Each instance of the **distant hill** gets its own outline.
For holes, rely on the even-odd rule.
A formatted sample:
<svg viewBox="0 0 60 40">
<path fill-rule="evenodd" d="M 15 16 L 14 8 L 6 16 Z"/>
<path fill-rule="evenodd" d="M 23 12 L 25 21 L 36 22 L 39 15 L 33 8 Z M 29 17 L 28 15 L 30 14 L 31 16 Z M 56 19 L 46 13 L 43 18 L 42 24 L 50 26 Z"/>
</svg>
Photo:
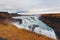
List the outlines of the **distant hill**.
<svg viewBox="0 0 60 40">
<path fill-rule="evenodd" d="M 17 14 L 18 13 L 12 13 L 4 12 L 0 12 L 0 19 L 5 19 L 6 20 L 7 19 L 12 20 L 12 17 L 15 16 L 22 16 Z"/>
</svg>

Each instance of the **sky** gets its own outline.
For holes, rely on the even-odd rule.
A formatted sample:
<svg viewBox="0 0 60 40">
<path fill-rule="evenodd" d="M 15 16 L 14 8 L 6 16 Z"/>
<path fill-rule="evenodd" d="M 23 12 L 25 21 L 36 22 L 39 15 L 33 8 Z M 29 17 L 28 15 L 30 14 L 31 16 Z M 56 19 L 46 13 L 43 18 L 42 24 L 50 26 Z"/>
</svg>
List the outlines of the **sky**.
<svg viewBox="0 0 60 40">
<path fill-rule="evenodd" d="M 17 10 L 21 11 L 22 9 L 22 11 L 35 12 L 41 13 L 44 12 L 59 12 L 60 10 L 60 0 L 0 0 L 0 10 L 6 9 Z"/>
</svg>

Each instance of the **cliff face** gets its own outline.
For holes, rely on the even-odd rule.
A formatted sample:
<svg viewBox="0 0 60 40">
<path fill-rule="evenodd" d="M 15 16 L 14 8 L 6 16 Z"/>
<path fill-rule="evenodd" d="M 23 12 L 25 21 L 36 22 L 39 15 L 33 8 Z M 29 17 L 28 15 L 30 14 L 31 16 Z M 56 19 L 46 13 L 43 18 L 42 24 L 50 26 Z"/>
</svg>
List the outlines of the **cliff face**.
<svg viewBox="0 0 60 40">
<path fill-rule="evenodd" d="M 0 40 L 54 40 L 43 35 L 40 35 L 30 31 L 23 29 L 19 29 L 15 27 L 15 26 L 10 23 L 10 19 L 11 17 L 7 15 L 4 14 L 4 16 L 2 15 L 0 15 L 1 16 L 0 21 Z M 9 17 L 9 18 L 8 19 L 8 17 Z M 4 18 L 5 18 L 5 19 L 4 20 Z"/>
<path fill-rule="evenodd" d="M 59 39 L 60 37 L 60 14 L 44 14 L 40 17 L 40 21 L 41 20 L 49 26 L 53 28 L 55 32 Z"/>
</svg>

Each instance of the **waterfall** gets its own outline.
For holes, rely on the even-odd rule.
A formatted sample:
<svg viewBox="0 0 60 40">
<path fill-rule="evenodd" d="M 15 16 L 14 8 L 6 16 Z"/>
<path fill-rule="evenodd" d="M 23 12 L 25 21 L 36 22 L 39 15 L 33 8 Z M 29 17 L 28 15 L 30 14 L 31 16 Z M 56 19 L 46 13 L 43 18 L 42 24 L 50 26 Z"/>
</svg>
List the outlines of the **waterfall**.
<svg viewBox="0 0 60 40">
<path fill-rule="evenodd" d="M 16 27 L 20 29 L 24 29 L 35 32 L 35 33 L 44 35 L 54 39 L 56 39 L 56 36 L 54 30 L 50 27 L 48 26 L 40 20 L 38 18 L 40 17 L 38 16 L 34 15 L 36 16 L 21 16 L 11 17 L 15 20 L 17 20 L 21 19 L 22 20 L 22 24 L 19 24 L 19 21 L 12 21 L 12 24 L 16 26 Z"/>
</svg>

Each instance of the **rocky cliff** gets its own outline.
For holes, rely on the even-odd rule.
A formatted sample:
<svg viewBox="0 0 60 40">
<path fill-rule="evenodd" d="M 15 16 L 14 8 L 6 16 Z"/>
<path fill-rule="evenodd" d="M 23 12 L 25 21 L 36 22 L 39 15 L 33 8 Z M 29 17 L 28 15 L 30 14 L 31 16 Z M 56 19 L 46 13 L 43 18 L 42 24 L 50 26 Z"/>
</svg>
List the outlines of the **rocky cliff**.
<svg viewBox="0 0 60 40">
<path fill-rule="evenodd" d="M 55 32 L 58 38 L 60 38 L 60 14 L 58 13 L 59 14 L 55 13 L 57 14 L 44 14 L 40 16 L 42 17 L 38 18 L 41 20 L 49 26 L 54 29 Z"/>
</svg>

